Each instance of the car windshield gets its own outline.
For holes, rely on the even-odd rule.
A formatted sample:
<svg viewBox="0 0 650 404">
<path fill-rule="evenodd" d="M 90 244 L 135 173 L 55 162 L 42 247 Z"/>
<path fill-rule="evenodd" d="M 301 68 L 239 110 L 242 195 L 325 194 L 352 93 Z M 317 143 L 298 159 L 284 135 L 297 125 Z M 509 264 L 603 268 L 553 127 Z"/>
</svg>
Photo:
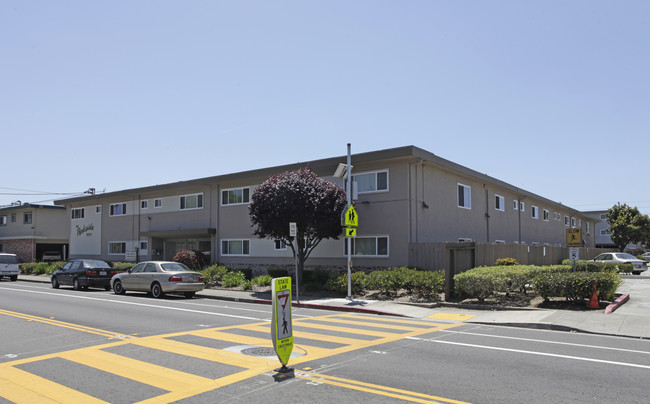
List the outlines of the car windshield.
<svg viewBox="0 0 650 404">
<path fill-rule="evenodd" d="M 83 263 L 84 268 L 104 268 L 108 269 L 112 268 L 105 262 L 100 260 L 84 260 Z"/>
<path fill-rule="evenodd" d="M 620 259 L 637 259 L 636 257 L 630 254 L 626 253 L 617 253 L 619 254 L 614 254 Z"/>
<path fill-rule="evenodd" d="M 0 263 L 5 264 L 18 264 L 19 262 L 17 256 L 13 255 L 0 255 Z"/>
<path fill-rule="evenodd" d="M 191 271 L 190 269 L 183 264 L 179 263 L 165 263 L 161 264 L 161 266 L 164 271 Z"/>
</svg>

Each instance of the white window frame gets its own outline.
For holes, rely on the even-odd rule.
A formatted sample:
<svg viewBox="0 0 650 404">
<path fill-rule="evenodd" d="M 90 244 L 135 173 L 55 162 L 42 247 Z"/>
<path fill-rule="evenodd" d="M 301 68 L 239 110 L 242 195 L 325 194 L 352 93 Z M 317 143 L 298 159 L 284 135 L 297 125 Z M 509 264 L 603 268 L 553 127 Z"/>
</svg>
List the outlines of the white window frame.
<svg viewBox="0 0 650 404">
<path fill-rule="evenodd" d="M 283 240 L 277 239 L 275 240 L 274 241 L 274 250 L 277 251 L 284 251 L 288 249 L 288 246 Z"/>
<path fill-rule="evenodd" d="M 113 217 L 116 216 L 125 216 L 127 211 L 126 206 L 126 202 L 123 202 L 119 203 L 114 203 L 109 205 L 109 216 Z M 115 211 L 115 207 L 119 206 L 120 204 L 122 207 L 123 213 L 114 213 Z"/>
<path fill-rule="evenodd" d="M 526 202 L 522 201 L 520 203 L 520 208 L 521 212 L 525 212 L 525 203 Z"/>
<path fill-rule="evenodd" d="M 154 209 L 158 208 L 162 208 L 163 203 L 162 198 L 157 198 L 155 199 L 154 200 Z"/>
<path fill-rule="evenodd" d="M 141 200 L 141 204 L 140 205 L 141 209 L 148 209 L 148 200 Z"/>
<path fill-rule="evenodd" d="M 495 243 L 498 244 L 504 244 L 507 242 L 504 240 L 495 240 Z"/>
<path fill-rule="evenodd" d="M 109 242 L 108 243 L 108 255 L 121 255 L 126 254 L 126 242 L 124 241 L 111 241 Z M 113 252 L 113 250 L 112 246 L 117 244 L 121 244 L 121 247 L 123 247 L 123 251 L 121 252 Z"/>
<path fill-rule="evenodd" d="M 11 216 L 11 222 L 14 223 L 16 222 L 17 218 L 17 217 L 16 213 L 12 213 Z"/>
<path fill-rule="evenodd" d="M 194 194 L 190 194 L 179 196 L 179 210 L 194 210 L 203 209 L 204 204 L 203 203 L 203 193 L 198 193 Z M 188 198 L 196 198 L 196 207 L 187 207 Z"/>
<path fill-rule="evenodd" d="M 148 246 L 149 244 L 147 240 L 140 240 L 139 243 L 139 251 L 142 252 L 147 252 L 148 250 Z"/>
<path fill-rule="evenodd" d="M 356 194 L 366 194 L 384 192 L 389 192 L 389 173 L 388 169 L 382 169 L 384 170 L 368 171 L 369 172 L 353 173 L 352 178 L 353 184 L 357 182 Z M 364 176 L 370 176 L 373 178 L 370 180 L 372 189 L 362 191 L 358 189 L 358 183 L 357 178 Z M 379 184 L 378 177 L 379 174 L 385 174 L 386 178 L 385 183 L 385 188 L 379 188 Z"/>
<path fill-rule="evenodd" d="M 457 204 L 458 208 L 466 209 L 471 211 L 471 186 L 466 185 L 461 183 L 457 183 Z M 461 196 L 460 192 L 462 186 L 463 192 L 463 205 L 461 205 Z"/>
<path fill-rule="evenodd" d="M 574 228 L 576 227 L 576 219 L 577 218 L 573 217 L 571 219 L 571 227 Z"/>
<path fill-rule="evenodd" d="M 568 227 L 570 223 L 570 221 L 569 216 L 565 215 L 564 218 L 564 225 Z"/>
<path fill-rule="evenodd" d="M 0 226 L 6 226 L 7 224 L 7 217 L 6 215 L 2 215 L 1 217 L 0 215 Z"/>
<path fill-rule="evenodd" d="M 495 209 L 499 211 L 504 212 L 505 210 L 505 199 L 503 196 L 496 194 L 495 195 Z"/>
<path fill-rule="evenodd" d="M 221 192 L 221 196 L 220 200 L 222 206 L 232 206 L 249 204 L 251 196 L 251 187 L 241 187 L 237 188 L 223 189 Z M 230 193 L 239 191 L 241 192 L 241 202 L 230 202 Z M 227 196 L 226 200 L 223 199 L 226 194 Z"/>
<path fill-rule="evenodd" d="M 71 219 L 74 220 L 79 219 L 83 219 L 85 215 L 85 209 L 83 208 L 72 208 L 71 211 Z"/>
<path fill-rule="evenodd" d="M 246 239 L 222 239 L 220 249 L 221 247 L 221 256 L 250 256 L 250 240 Z M 238 253 L 236 254 L 230 253 L 230 243 L 235 242 L 242 242 L 242 253 Z M 224 251 L 224 243 L 227 243 L 227 251 Z"/>
<path fill-rule="evenodd" d="M 31 211 L 27 212 L 24 212 L 23 215 L 23 224 L 32 224 L 33 220 L 33 215 Z"/>
<path fill-rule="evenodd" d="M 531 217 L 534 219 L 539 219 L 539 209 L 537 206 L 531 205 Z"/>
<path fill-rule="evenodd" d="M 516 211 L 518 211 L 519 207 L 519 204 L 517 199 L 514 199 L 513 202 L 513 209 Z"/>
<path fill-rule="evenodd" d="M 550 219 L 550 214 L 549 210 L 545 209 L 543 209 L 543 220 L 548 222 Z"/>
<path fill-rule="evenodd" d="M 590 234 L 590 222 L 586 221 L 588 222 L 585 222 L 586 228 L 586 234 Z"/>
<path fill-rule="evenodd" d="M 101 214 L 102 212 L 102 205 L 97 205 L 95 210 L 96 214 Z"/>
<path fill-rule="evenodd" d="M 358 236 L 353 238 L 351 243 L 352 247 L 352 256 L 358 257 L 371 258 L 386 258 L 390 257 L 390 239 L 388 235 L 376 235 L 374 236 L 371 235 L 367 236 Z M 375 243 L 374 250 L 375 254 L 358 254 L 356 250 L 356 242 L 359 240 L 367 240 L 369 239 L 374 239 Z M 379 239 L 386 239 L 386 254 L 378 254 L 379 250 Z M 347 247 L 348 245 L 347 240 L 344 240 L 344 255 L 347 255 Z"/>
</svg>

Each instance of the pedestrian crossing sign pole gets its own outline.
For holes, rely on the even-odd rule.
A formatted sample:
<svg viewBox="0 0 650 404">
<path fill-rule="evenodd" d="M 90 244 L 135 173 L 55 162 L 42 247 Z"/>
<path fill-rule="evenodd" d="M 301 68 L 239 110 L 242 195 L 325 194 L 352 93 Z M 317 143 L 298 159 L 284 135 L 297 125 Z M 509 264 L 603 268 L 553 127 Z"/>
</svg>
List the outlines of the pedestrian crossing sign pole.
<svg viewBox="0 0 650 404">
<path fill-rule="evenodd" d="M 293 369 L 286 366 L 290 358 L 293 347 L 292 320 L 291 313 L 292 298 L 291 297 L 291 277 L 283 277 L 272 279 L 272 312 L 271 335 L 275 351 L 283 367 L 275 370 L 280 373 L 291 373 Z"/>
</svg>

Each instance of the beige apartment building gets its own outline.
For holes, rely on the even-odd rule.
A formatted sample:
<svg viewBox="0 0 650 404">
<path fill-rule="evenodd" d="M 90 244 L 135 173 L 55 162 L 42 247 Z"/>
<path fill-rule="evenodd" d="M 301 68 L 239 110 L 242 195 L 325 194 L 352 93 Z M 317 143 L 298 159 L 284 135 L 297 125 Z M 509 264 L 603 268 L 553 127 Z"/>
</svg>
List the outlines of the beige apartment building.
<svg viewBox="0 0 650 404">
<path fill-rule="evenodd" d="M 352 253 L 355 267 L 377 268 L 409 264 L 409 247 L 414 243 L 473 241 L 479 242 L 561 246 L 565 244 L 567 228 L 581 228 L 584 247 L 594 247 L 594 220 L 571 208 L 444 159 L 413 145 L 352 155 L 354 194 L 359 223 Z M 254 237 L 247 207 L 255 188 L 272 175 L 309 166 L 319 176 L 344 187 L 343 180 L 333 177 L 338 164 L 346 162 L 346 155 L 307 162 L 139 188 L 59 200 L 54 202 L 68 211 L 69 251 L 71 257 L 92 257 L 114 261 L 162 259 L 169 260 L 181 249 L 197 249 L 209 255 L 211 263 L 252 266 L 293 264 L 291 250 L 274 240 Z M 342 233 L 339 240 L 324 240 L 309 258 L 308 266 L 346 267 L 345 240 Z"/>
<path fill-rule="evenodd" d="M 56 260 L 64 259 L 67 255 L 68 237 L 70 226 L 66 210 L 64 206 L 56 206 L 26 203 L 0 208 L 0 252 L 14 253 L 24 262 L 40 261 L 45 259 Z"/>
</svg>

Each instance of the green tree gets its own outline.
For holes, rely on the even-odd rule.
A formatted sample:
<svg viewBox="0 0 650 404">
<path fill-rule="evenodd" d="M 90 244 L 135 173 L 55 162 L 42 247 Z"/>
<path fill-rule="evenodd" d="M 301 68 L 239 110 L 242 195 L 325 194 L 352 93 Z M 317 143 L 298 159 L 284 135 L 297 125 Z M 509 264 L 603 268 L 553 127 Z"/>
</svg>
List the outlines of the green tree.
<svg viewBox="0 0 650 404">
<path fill-rule="evenodd" d="M 250 217 L 254 228 L 254 234 L 262 238 L 280 240 L 290 247 L 297 262 L 297 272 L 296 276 L 300 286 L 304 285 L 302 281 L 305 262 L 311 253 L 322 240 L 329 238 L 337 239 L 342 234 L 341 215 L 347 204 L 345 191 L 341 187 L 320 178 L 309 167 L 273 176 L 257 187 L 251 198 L 249 209 Z M 295 222 L 297 226 L 296 245 L 294 245 L 294 237 L 290 237 L 289 222 Z"/>
<path fill-rule="evenodd" d="M 611 240 L 620 251 L 623 251 L 628 244 L 642 241 L 644 229 L 648 226 L 647 216 L 641 214 L 636 207 L 630 207 L 626 204 L 621 205 L 620 203 L 615 205 L 607 211 L 606 216 L 609 226 L 609 230 L 611 234 Z"/>
</svg>

